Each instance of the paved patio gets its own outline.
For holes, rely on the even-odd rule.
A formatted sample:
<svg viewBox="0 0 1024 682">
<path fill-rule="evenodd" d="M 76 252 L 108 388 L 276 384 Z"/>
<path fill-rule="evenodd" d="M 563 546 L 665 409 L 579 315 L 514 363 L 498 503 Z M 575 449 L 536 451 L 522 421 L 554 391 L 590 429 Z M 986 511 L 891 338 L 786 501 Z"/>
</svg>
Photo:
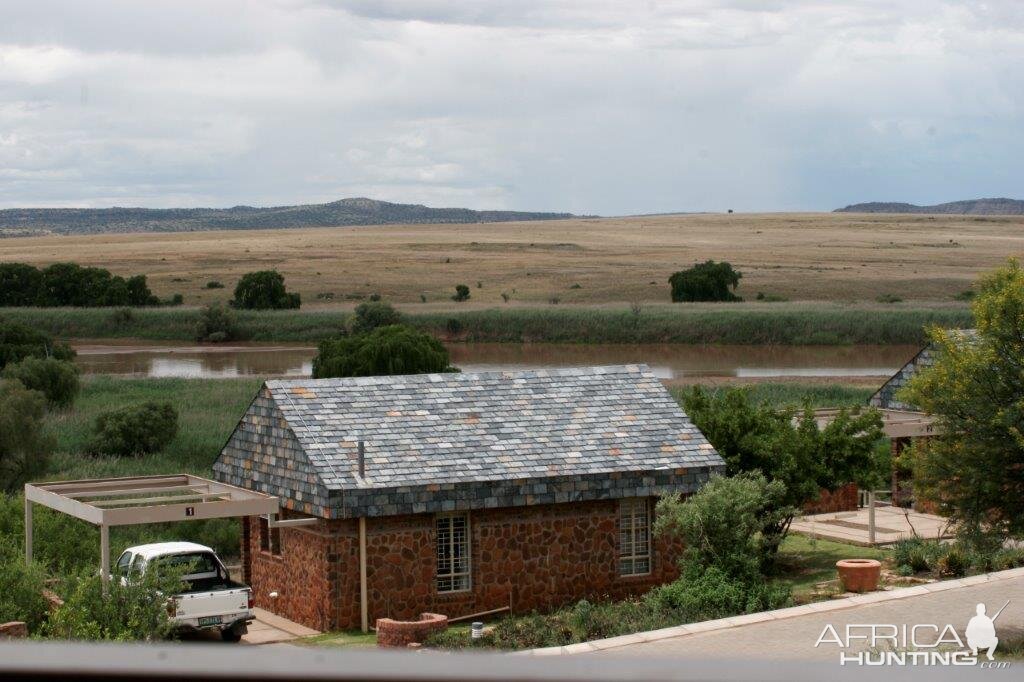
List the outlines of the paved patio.
<svg viewBox="0 0 1024 682">
<path fill-rule="evenodd" d="M 897 507 L 884 506 L 875 508 L 876 537 L 874 545 L 886 545 L 915 535 L 928 539 L 933 539 L 953 537 L 948 527 L 948 520 L 940 516 L 921 513 Z M 864 508 L 856 511 L 806 515 L 793 521 L 791 531 L 804 535 L 862 546 L 871 546 L 869 539 L 868 509 Z"/>
<path fill-rule="evenodd" d="M 892 624 L 898 627 L 919 624 L 952 625 L 965 642 L 964 629 L 979 603 L 985 603 L 991 616 L 1009 600 L 996 622 L 997 634 L 1002 642 L 1024 636 L 1024 568 L 896 590 L 878 592 L 847 598 L 646 632 L 562 647 L 530 651 L 530 655 L 587 654 L 626 656 L 730 659 L 838 661 L 839 649 L 830 643 L 814 647 L 825 627 L 830 624 L 838 633 L 844 633 L 847 626 L 861 627 L 865 624 Z M 933 641 L 937 634 L 924 630 L 919 642 Z M 848 651 L 867 650 L 869 646 L 854 644 Z"/>
</svg>

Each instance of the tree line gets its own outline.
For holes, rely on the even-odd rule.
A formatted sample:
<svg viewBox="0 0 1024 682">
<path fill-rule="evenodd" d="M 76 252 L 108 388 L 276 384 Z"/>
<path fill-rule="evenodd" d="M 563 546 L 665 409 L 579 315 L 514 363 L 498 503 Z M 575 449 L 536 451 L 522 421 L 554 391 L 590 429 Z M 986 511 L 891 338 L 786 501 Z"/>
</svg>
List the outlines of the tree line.
<svg viewBox="0 0 1024 682">
<path fill-rule="evenodd" d="M 157 306 L 161 303 L 149 288 L 146 275 L 137 275 L 126 278 L 113 274 L 107 269 L 95 267 L 85 267 L 73 262 L 54 263 L 41 269 L 25 263 L 0 263 L 0 307 L 20 307 L 24 306 L 53 307 Z"/>
</svg>

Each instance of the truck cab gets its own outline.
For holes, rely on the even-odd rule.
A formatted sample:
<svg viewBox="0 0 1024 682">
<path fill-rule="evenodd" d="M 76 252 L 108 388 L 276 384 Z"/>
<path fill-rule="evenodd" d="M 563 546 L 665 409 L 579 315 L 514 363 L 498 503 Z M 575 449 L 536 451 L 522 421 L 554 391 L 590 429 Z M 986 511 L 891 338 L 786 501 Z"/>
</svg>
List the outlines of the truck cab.
<svg viewBox="0 0 1024 682">
<path fill-rule="evenodd" d="M 115 570 L 122 581 L 127 581 L 159 566 L 187 566 L 190 572 L 181 578 L 188 589 L 170 597 L 169 606 L 172 620 L 180 630 L 218 630 L 225 641 L 236 642 L 247 632 L 247 626 L 254 618 L 252 593 L 249 587 L 231 580 L 230 574 L 214 551 L 210 547 L 188 542 L 165 542 L 129 547 L 117 559 Z"/>
</svg>

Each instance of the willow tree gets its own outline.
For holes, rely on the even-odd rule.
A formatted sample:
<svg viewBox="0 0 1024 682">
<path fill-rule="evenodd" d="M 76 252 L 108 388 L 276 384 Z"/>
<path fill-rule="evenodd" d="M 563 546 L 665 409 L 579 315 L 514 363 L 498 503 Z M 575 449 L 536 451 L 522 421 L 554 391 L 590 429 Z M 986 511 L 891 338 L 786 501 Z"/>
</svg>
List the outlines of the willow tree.
<svg viewBox="0 0 1024 682">
<path fill-rule="evenodd" d="M 968 539 L 995 539 L 1024 535 L 1024 271 L 1017 260 L 1011 259 L 1007 265 L 982 278 L 972 308 L 976 324 L 975 332 L 930 328 L 929 335 L 935 351 L 933 366 L 918 373 L 901 394 L 901 399 L 935 415 L 942 434 L 915 452 L 915 484 L 960 526 L 961 534 Z"/>
</svg>

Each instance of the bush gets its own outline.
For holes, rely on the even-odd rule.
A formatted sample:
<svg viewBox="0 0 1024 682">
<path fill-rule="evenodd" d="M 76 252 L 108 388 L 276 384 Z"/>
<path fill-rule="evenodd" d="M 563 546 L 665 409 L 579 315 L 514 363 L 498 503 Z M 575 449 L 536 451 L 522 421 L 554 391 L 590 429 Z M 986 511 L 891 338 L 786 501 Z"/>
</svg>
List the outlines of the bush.
<svg viewBox="0 0 1024 682">
<path fill-rule="evenodd" d="M 902 298 L 896 295 L 890 293 L 886 293 L 876 297 L 876 301 L 880 303 L 889 303 L 887 304 L 902 302 Z"/>
<path fill-rule="evenodd" d="M 352 333 L 357 334 L 367 333 L 377 328 L 399 324 L 401 320 L 401 314 L 388 303 L 374 301 L 360 304 L 356 307 L 352 324 Z"/>
<path fill-rule="evenodd" d="M 716 263 L 712 259 L 675 273 L 668 279 L 671 286 L 671 298 L 673 302 L 718 301 L 725 302 L 742 301 L 733 293 L 743 275 L 734 270 L 729 262 Z"/>
<path fill-rule="evenodd" d="M 175 437 L 178 426 L 178 415 L 171 404 L 148 401 L 141 404 L 103 413 L 96 418 L 93 427 L 93 438 L 88 446 L 89 453 L 100 455 L 129 456 L 149 454 L 158 451 Z"/>
<path fill-rule="evenodd" d="M 208 289 L 219 289 L 224 288 L 224 284 L 217 280 L 211 280 L 206 283 L 205 288 Z"/>
<path fill-rule="evenodd" d="M 703 568 L 691 563 L 681 578 L 670 584 L 653 590 L 650 597 L 660 603 L 663 608 L 678 611 L 690 622 L 700 621 L 781 608 L 791 604 L 791 591 L 788 585 L 756 580 L 738 580 L 729 576 L 717 566 Z"/>
<path fill-rule="evenodd" d="M 27 389 L 20 381 L 9 379 L 0 380 L 0 490 L 11 491 L 45 471 L 49 457 L 54 447 L 54 441 L 44 430 L 44 419 L 46 411 L 46 399 L 42 393 Z"/>
<path fill-rule="evenodd" d="M 697 492 L 682 502 L 678 496 L 663 497 L 658 503 L 654 530 L 657 535 L 669 535 L 686 545 L 680 562 L 687 570 L 716 568 L 731 580 L 757 583 L 761 578 L 761 570 L 774 554 L 773 538 L 766 537 L 765 528 L 776 524 L 793 511 L 781 503 L 786 493 L 785 486 L 781 481 L 770 482 L 759 472 L 745 472 L 732 477 L 715 476 Z"/>
<path fill-rule="evenodd" d="M 242 309 L 296 309 L 300 307 L 301 302 L 299 294 L 286 292 L 283 275 L 273 270 L 266 270 L 248 273 L 242 276 L 234 291 L 234 298 L 231 303 L 234 307 Z"/>
<path fill-rule="evenodd" d="M 178 593 L 182 590 L 181 576 L 186 567 L 182 567 L 179 571 L 147 571 L 143 576 L 122 583 L 118 578 L 109 580 L 106 595 L 100 575 L 91 575 L 72 579 L 64 588 L 64 604 L 51 615 L 45 629 L 47 636 L 68 640 L 148 641 L 167 638 L 174 631 L 174 625 L 169 616 L 166 595 Z"/>
<path fill-rule="evenodd" d="M 459 284 L 455 286 L 455 293 L 452 297 L 452 301 L 461 302 L 470 299 L 470 290 L 468 286 L 464 284 Z"/>
<path fill-rule="evenodd" d="M 46 358 L 51 357 L 61 360 L 72 360 L 76 354 L 68 345 L 55 341 L 49 334 L 24 324 L 0 320 L 0 370 L 10 363 L 18 362 L 28 357 Z"/>
<path fill-rule="evenodd" d="M 21 382 L 26 388 L 43 393 L 51 407 L 66 407 L 72 404 L 80 389 L 79 371 L 73 363 L 52 358 L 40 358 L 30 357 L 5 367 L 1 375 L 6 379 L 15 379 Z"/>
<path fill-rule="evenodd" d="M 918 538 L 913 538 L 897 542 L 893 548 L 893 558 L 898 572 L 910 574 L 928 573 L 938 577 L 959 577 L 970 574 L 1004 570 L 1024 566 L 1024 549 L 974 545 L 961 541 L 946 543 Z"/>
<path fill-rule="evenodd" d="M 45 587 L 44 574 L 38 564 L 26 565 L 20 544 L 7 537 L 0 537 L 0 623 L 15 621 L 25 622 L 31 634 L 36 634 L 48 614 L 48 603 L 41 593 Z"/>
<path fill-rule="evenodd" d="M 354 336 L 323 340 L 318 347 L 318 352 L 312 363 L 312 374 L 314 378 L 416 374 L 454 371 L 449 362 L 448 350 L 434 337 L 401 324 L 378 328 L 371 332 Z"/>
<path fill-rule="evenodd" d="M 239 339 L 240 335 L 236 314 L 232 310 L 220 304 L 211 304 L 204 308 L 196 325 L 195 334 L 196 341 L 221 342 Z"/>
</svg>

